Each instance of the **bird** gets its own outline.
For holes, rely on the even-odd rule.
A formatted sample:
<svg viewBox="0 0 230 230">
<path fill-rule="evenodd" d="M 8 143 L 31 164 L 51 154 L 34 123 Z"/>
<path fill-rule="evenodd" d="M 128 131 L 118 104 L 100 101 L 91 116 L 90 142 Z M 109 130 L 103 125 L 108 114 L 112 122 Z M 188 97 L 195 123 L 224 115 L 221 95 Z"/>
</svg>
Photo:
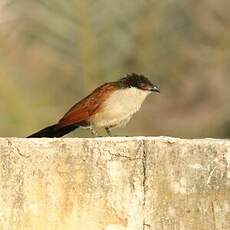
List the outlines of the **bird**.
<svg viewBox="0 0 230 230">
<path fill-rule="evenodd" d="M 27 137 L 30 138 L 36 138 L 47 137 L 52 138 L 57 137 L 61 137 L 80 127 L 90 129 L 93 136 L 97 136 L 96 129 L 99 128 L 104 128 L 108 135 L 108 136 L 112 136 L 111 129 L 126 125 L 132 117 L 140 108 L 146 98 L 150 93 L 155 92 L 160 93 L 159 87 L 151 82 L 148 78 L 141 74 L 131 73 L 116 81 L 105 83 L 97 88 L 90 94 L 71 107 L 57 123 L 47 127 Z"/>
</svg>

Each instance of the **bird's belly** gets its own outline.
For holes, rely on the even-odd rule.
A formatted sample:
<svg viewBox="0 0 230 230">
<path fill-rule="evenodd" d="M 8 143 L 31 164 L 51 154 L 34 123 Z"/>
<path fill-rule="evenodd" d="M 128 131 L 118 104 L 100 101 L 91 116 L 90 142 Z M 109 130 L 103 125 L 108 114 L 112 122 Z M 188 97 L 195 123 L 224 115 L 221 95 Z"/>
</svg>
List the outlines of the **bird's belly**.
<svg viewBox="0 0 230 230">
<path fill-rule="evenodd" d="M 120 109 L 118 110 L 111 110 L 105 109 L 105 110 L 98 113 L 93 117 L 92 122 L 95 127 L 113 127 L 122 126 L 126 124 L 131 118 L 134 112 Z"/>
<path fill-rule="evenodd" d="M 124 125 L 130 120 L 134 113 L 136 113 L 140 108 L 144 100 L 147 95 L 147 93 L 140 91 L 140 92 L 136 90 L 126 90 L 122 91 L 122 90 L 117 92 L 110 96 L 106 103 L 103 104 L 101 109 L 98 113 L 93 116 L 91 120 L 92 124 L 96 127 L 113 127 L 122 126 Z"/>
</svg>

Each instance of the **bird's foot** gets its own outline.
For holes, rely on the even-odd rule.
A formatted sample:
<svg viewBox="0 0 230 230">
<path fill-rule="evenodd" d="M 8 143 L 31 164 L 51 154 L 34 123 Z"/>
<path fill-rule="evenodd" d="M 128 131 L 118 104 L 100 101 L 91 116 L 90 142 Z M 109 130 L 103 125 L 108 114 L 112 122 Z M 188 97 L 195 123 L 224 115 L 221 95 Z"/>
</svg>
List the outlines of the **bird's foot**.
<svg viewBox="0 0 230 230">
<path fill-rule="evenodd" d="M 108 136 L 112 137 L 113 136 L 111 131 L 110 128 L 106 127 L 105 129 L 107 134 L 108 134 Z"/>
<path fill-rule="evenodd" d="M 94 138 L 98 137 L 97 132 L 91 127 L 90 129 L 91 133 Z"/>
</svg>

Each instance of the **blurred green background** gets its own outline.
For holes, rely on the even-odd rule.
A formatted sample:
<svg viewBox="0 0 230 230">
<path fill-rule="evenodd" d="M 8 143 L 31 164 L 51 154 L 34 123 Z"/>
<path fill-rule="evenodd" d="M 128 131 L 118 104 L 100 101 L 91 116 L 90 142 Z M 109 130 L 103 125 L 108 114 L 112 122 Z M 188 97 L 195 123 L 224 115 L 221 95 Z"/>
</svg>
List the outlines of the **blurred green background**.
<svg viewBox="0 0 230 230">
<path fill-rule="evenodd" d="M 149 96 L 141 110 L 126 127 L 114 131 L 115 135 L 166 135 L 182 137 L 207 137 L 230 138 L 230 5 L 229 0 L 185 0 L 146 1 L 134 0 L 130 1 L 118 0 L 114 1 L 92 0 L 23 0 L 19 1 L 9 0 L 0 0 L 0 136 L 25 136 L 55 122 L 75 103 L 105 81 L 111 81 L 123 77 L 126 73 L 135 72 L 144 74 L 161 87 L 161 94 Z M 90 136 L 89 132 L 85 130 L 76 130 L 70 136 Z"/>
</svg>

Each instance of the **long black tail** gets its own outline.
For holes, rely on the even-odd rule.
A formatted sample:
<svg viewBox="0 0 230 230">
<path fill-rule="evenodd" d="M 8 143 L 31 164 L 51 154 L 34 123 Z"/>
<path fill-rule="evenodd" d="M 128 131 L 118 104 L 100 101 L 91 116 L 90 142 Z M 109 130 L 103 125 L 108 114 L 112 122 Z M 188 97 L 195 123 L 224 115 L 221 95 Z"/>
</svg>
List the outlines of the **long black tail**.
<svg viewBox="0 0 230 230">
<path fill-rule="evenodd" d="M 43 129 L 27 137 L 28 138 L 33 138 L 50 137 L 50 138 L 57 137 L 61 137 L 65 135 L 70 132 L 79 127 L 80 126 L 76 124 L 63 127 L 61 127 L 57 124 L 50 126 Z"/>
</svg>

